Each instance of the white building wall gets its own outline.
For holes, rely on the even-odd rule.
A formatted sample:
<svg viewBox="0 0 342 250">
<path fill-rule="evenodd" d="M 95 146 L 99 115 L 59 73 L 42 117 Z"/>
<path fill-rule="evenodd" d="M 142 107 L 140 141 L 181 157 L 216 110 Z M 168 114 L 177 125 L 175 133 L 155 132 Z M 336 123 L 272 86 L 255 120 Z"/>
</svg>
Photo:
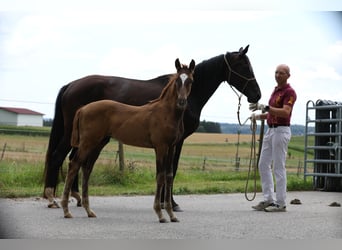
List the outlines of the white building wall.
<svg viewBox="0 0 342 250">
<path fill-rule="evenodd" d="M 4 125 L 8 125 L 17 126 L 17 114 L 3 110 L 0 110 L 0 124 Z"/>
<path fill-rule="evenodd" d="M 18 126 L 35 126 L 42 127 L 43 125 L 43 119 L 41 115 L 34 115 L 18 114 L 17 125 Z"/>
<path fill-rule="evenodd" d="M 3 125 L 22 126 L 35 126 L 42 127 L 43 125 L 43 115 L 36 115 L 18 114 L 14 113 L 6 111 L 7 110 L 0 110 L 0 124 Z"/>
</svg>

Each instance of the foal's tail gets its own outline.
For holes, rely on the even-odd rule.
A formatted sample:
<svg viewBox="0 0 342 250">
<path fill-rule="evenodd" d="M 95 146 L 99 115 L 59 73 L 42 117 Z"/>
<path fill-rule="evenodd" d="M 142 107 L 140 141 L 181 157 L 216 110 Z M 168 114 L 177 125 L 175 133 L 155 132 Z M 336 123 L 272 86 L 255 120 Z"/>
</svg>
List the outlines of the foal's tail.
<svg viewBox="0 0 342 250">
<path fill-rule="evenodd" d="M 79 121 L 81 114 L 81 109 L 78 109 L 74 117 L 73 123 L 73 127 L 71 137 L 71 146 L 74 148 L 78 148 L 79 144 L 79 138 L 80 140 L 79 131 Z"/>
<path fill-rule="evenodd" d="M 56 99 L 55 106 L 55 112 L 49 139 L 48 148 L 46 153 L 44 173 L 44 188 L 53 186 L 54 190 L 56 188 L 58 176 L 58 169 L 51 169 L 60 167 L 55 164 L 53 164 L 52 160 L 52 156 L 59 144 L 64 135 L 64 119 L 62 109 L 62 98 L 64 93 L 69 85 L 69 84 L 62 87 L 59 92 Z M 45 193 L 44 196 L 45 198 Z"/>
</svg>

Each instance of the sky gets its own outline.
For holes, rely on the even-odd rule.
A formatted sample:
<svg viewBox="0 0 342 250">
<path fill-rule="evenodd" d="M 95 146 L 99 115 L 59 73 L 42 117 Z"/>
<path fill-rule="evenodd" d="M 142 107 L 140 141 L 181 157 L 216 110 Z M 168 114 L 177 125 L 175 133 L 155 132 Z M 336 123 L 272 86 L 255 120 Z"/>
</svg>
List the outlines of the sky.
<svg viewBox="0 0 342 250">
<path fill-rule="evenodd" d="M 298 94 L 292 116 L 292 124 L 304 125 L 307 101 L 328 100 L 342 102 L 342 11 L 342 2 L 338 0 L 325 1 L 317 0 L 288 1 L 216 0 L 174 0 L 154 1 L 150 0 L 84 1 L 0 0 L 0 106 L 9 107 L 23 107 L 43 113 L 46 119 L 54 117 L 54 105 L 59 89 L 64 85 L 79 78 L 93 74 L 112 75 L 140 79 L 149 79 L 161 75 L 175 72 L 174 63 L 176 58 L 187 64 L 193 59 L 198 63 L 218 55 L 239 50 L 239 48 L 249 45 L 248 55 L 262 93 L 261 103 L 267 103 L 275 86 L 274 73 L 276 66 L 283 63 L 289 65 L 291 72 L 289 82 Z M 227 83 L 223 82 L 202 110 L 201 120 L 229 123 L 237 123 L 237 113 L 238 99 Z M 241 105 L 241 120 L 247 119 L 250 115 L 247 98 L 243 97 Z"/>
</svg>

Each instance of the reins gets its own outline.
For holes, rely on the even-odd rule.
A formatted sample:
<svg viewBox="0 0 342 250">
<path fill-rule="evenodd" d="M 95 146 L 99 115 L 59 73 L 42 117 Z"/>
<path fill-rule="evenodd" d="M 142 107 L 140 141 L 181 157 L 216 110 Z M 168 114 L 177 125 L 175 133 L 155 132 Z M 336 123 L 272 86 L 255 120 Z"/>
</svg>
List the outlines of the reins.
<svg viewBox="0 0 342 250">
<path fill-rule="evenodd" d="M 242 126 L 247 122 L 249 118 L 247 118 L 243 124 L 241 123 L 240 118 L 240 111 L 242 94 L 247 86 L 248 82 L 256 79 L 254 78 L 256 77 L 248 78 L 244 76 L 232 69 L 225 55 L 223 55 L 224 59 L 225 62 L 229 72 L 227 78 L 227 82 L 233 91 L 237 96 L 239 101 L 238 106 L 237 114 L 239 125 Z M 233 87 L 230 83 L 230 80 L 232 73 L 236 75 L 245 80 L 246 80 L 246 82 L 244 86 L 240 92 L 241 92 L 240 96 L 238 93 Z"/>
<path fill-rule="evenodd" d="M 246 200 L 251 201 L 255 200 L 257 189 L 256 185 L 257 177 L 257 168 L 259 160 L 262 144 L 264 128 L 264 121 L 262 121 L 260 131 L 258 157 L 256 153 L 256 134 L 257 126 L 256 121 L 251 119 L 251 123 L 250 128 L 252 132 L 251 147 L 250 154 L 250 158 L 247 177 L 245 189 L 245 196 Z M 248 78 L 240 74 L 232 69 L 225 55 L 224 56 L 224 60 L 227 66 L 229 71 L 227 81 L 231 88 L 238 98 L 238 105 L 237 116 L 240 127 L 241 126 L 245 125 L 250 118 L 249 116 L 242 124 L 240 118 L 241 99 L 244 91 L 247 86 L 248 82 L 256 78 Z M 235 74 L 246 81 L 245 85 L 241 91 L 241 94 L 238 93 L 229 82 L 231 76 L 233 72 Z M 253 166 L 254 177 L 253 182 L 254 180 L 254 187 L 252 199 L 248 197 L 248 190 L 249 182 L 252 170 Z"/>
</svg>

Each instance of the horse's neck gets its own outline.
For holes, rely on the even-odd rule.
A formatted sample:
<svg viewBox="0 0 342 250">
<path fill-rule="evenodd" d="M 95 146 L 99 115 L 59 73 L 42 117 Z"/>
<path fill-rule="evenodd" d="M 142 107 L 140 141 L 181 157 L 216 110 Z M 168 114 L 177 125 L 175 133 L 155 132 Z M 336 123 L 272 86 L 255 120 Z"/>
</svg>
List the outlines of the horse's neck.
<svg viewBox="0 0 342 250">
<path fill-rule="evenodd" d="M 172 113 L 178 117 L 183 115 L 181 114 L 184 113 L 184 110 L 177 108 L 177 102 L 178 96 L 175 82 L 169 82 L 167 86 L 163 90 L 161 96 L 160 94 L 159 102 L 163 103 L 163 106 L 167 108 L 170 111 L 175 111 Z"/>
<path fill-rule="evenodd" d="M 202 62 L 195 67 L 194 77 L 194 81 L 189 99 L 191 101 L 192 99 L 196 100 L 196 104 L 197 112 L 201 112 L 202 109 L 207 102 L 214 93 L 221 83 L 226 80 L 227 76 L 227 70 L 223 55 L 220 55 Z"/>
<path fill-rule="evenodd" d="M 174 82 L 169 82 L 167 86 L 164 88 L 160 97 L 160 100 L 164 102 L 172 107 L 176 105 L 177 98 L 177 94 L 176 85 Z"/>
</svg>

